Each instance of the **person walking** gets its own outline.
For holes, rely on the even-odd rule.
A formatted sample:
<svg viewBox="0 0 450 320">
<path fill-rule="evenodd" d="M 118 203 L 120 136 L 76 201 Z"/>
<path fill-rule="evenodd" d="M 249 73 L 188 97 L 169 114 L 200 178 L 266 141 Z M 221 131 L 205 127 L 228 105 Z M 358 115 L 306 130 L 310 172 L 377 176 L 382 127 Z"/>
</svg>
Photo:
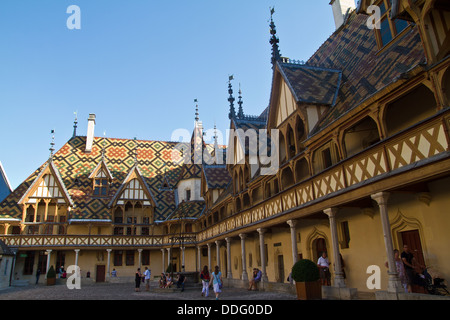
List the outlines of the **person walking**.
<svg viewBox="0 0 450 320">
<path fill-rule="evenodd" d="M 37 269 L 36 274 L 36 286 L 38 284 L 40 275 L 41 273 L 40 269 Z"/>
<path fill-rule="evenodd" d="M 205 265 L 200 275 L 200 277 L 202 281 L 202 296 L 208 297 L 209 295 L 210 277 L 208 266 Z"/>
<path fill-rule="evenodd" d="M 149 291 L 150 287 L 151 270 L 148 269 L 148 267 L 145 267 L 144 275 L 145 279 L 146 292 L 147 291 Z"/>
<path fill-rule="evenodd" d="M 215 270 L 214 271 L 211 275 L 211 277 L 213 280 L 213 289 L 215 293 L 216 299 L 217 301 L 219 298 L 219 296 L 222 291 L 222 274 L 219 269 L 219 266 L 215 266 Z"/>
</svg>

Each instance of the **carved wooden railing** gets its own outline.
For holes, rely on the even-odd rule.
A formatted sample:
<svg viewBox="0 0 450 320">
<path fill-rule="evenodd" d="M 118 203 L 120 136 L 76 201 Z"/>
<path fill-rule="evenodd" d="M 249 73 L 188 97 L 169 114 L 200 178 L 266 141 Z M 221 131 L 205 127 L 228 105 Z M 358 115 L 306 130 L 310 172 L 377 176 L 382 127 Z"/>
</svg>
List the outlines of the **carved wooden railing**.
<svg viewBox="0 0 450 320">
<path fill-rule="evenodd" d="M 446 110 L 441 112 L 437 115 L 380 142 L 373 146 L 351 157 L 346 159 L 322 172 L 285 190 L 261 203 L 237 213 L 198 233 L 198 243 L 248 225 L 257 223 L 272 216 L 281 214 L 291 209 L 302 206 L 348 188 L 365 181 L 393 171 L 422 160 L 432 157 L 449 150 L 450 111 Z"/>
<path fill-rule="evenodd" d="M 184 244 L 189 245 L 203 242 L 207 240 L 262 221 L 296 208 L 345 190 L 369 179 L 375 178 L 419 161 L 432 157 L 449 150 L 450 110 L 445 110 L 434 116 L 376 144 L 365 150 L 304 181 L 298 183 L 272 197 L 239 212 L 216 223 L 197 233 L 190 234 L 192 241 Z M 134 236 L 94 235 L 7 235 L 0 237 L 6 244 L 12 247 L 30 248 L 35 247 L 102 247 L 150 247 L 171 246 L 175 235 Z"/>
<path fill-rule="evenodd" d="M 38 247 L 47 248 L 64 248 L 68 247 L 79 248 L 87 247 L 92 248 L 102 248 L 106 247 L 110 248 L 143 247 L 149 248 L 149 247 L 172 246 L 179 246 L 181 241 L 177 240 L 173 241 L 173 237 L 180 236 L 178 235 L 157 235 L 149 236 L 127 235 L 1 235 L 0 239 L 5 242 L 8 246 L 15 248 L 34 248 Z M 188 234 L 183 234 L 185 240 L 183 245 L 189 245 L 194 242 L 196 234 L 193 232 Z"/>
</svg>

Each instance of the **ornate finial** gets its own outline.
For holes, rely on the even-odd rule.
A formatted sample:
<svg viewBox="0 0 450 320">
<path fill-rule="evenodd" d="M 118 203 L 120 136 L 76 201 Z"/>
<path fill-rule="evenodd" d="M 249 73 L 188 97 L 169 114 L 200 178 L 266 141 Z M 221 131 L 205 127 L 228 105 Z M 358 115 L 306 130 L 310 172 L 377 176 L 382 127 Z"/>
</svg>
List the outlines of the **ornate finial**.
<svg viewBox="0 0 450 320">
<path fill-rule="evenodd" d="M 76 132 L 77 130 L 77 122 L 78 124 L 77 119 L 77 112 L 78 111 L 74 112 L 75 118 L 74 123 L 74 127 L 73 136 L 74 138 L 77 134 Z"/>
<path fill-rule="evenodd" d="M 52 140 L 50 144 L 50 158 L 48 159 L 53 160 L 53 157 L 55 149 L 54 148 L 55 144 L 54 139 L 55 141 L 55 134 L 54 136 L 55 130 L 51 130 L 52 138 Z"/>
<path fill-rule="evenodd" d="M 194 103 L 196 103 L 196 111 L 195 116 L 196 114 L 195 121 L 197 122 L 199 121 L 199 117 L 198 106 L 198 99 L 194 99 Z"/>
<path fill-rule="evenodd" d="M 242 97 L 242 93 L 240 83 L 239 86 L 239 95 L 238 100 L 239 98 L 238 102 L 239 106 L 238 111 L 238 117 L 239 119 L 243 119 L 244 118 L 244 114 L 242 104 L 243 104 Z"/>
<path fill-rule="evenodd" d="M 104 160 L 105 150 L 105 142 L 104 144 L 106 137 L 106 131 L 104 131 L 103 134 L 102 150 L 102 154 L 101 156 L 102 160 Z"/>
<path fill-rule="evenodd" d="M 281 57 L 278 44 L 279 44 L 279 40 L 277 36 L 276 35 L 276 28 L 275 24 L 273 20 L 273 15 L 275 12 L 274 8 L 272 6 L 271 11 L 271 18 L 270 29 L 270 33 L 272 36 L 270 40 L 270 44 L 272 45 L 272 60 L 271 58 L 272 65 L 275 65 L 276 61 L 278 61 Z"/>
<path fill-rule="evenodd" d="M 137 155 L 137 146 L 138 146 L 137 142 L 137 138 L 135 136 L 134 139 L 133 139 L 135 143 L 134 152 L 133 151 L 134 155 L 134 160 L 136 166 L 138 164 Z"/>
<path fill-rule="evenodd" d="M 235 113 L 234 103 L 235 99 L 233 96 L 233 92 L 231 82 L 234 78 L 232 74 L 230 77 L 229 75 L 229 82 L 228 80 L 229 85 L 228 86 L 229 90 L 228 91 L 230 96 L 229 96 L 228 100 L 230 103 L 230 107 L 229 117 L 230 121 L 231 119 L 236 117 L 236 111 Z"/>
</svg>

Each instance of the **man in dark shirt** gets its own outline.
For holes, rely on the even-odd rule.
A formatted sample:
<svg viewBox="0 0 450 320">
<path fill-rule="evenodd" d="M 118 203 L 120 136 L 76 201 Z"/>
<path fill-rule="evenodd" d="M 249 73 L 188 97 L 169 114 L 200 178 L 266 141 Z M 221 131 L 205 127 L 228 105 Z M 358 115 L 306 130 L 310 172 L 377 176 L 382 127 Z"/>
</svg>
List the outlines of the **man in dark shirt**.
<svg viewBox="0 0 450 320">
<path fill-rule="evenodd" d="M 402 253 L 401 254 L 401 258 L 403 262 L 405 270 L 407 276 L 408 286 L 408 292 L 411 293 L 412 291 L 412 284 L 414 284 L 414 279 L 416 275 L 416 268 L 424 268 L 424 266 L 420 266 L 416 261 L 413 254 L 412 254 L 407 245 L 404 245 L 403 248 L 404 249 Z"/>
</svg>

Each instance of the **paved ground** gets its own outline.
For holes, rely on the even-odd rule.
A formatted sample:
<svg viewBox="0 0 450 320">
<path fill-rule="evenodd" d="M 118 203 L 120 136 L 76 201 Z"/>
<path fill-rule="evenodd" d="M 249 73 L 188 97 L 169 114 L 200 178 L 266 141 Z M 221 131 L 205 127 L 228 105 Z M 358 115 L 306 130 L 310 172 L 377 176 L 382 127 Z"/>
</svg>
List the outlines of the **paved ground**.
<svg viewBox="0 0 450 320">
<path fill-rule="evenodd" d="M 0 291 L 0 300 L 173 300 L 198 300 L 215 301 L 215 296 L 211 289 L 210 296 L 206 298 L 201 296 L 201 288 L 189 288 L 182 292 L 176 292 L 160 290 L 156 290 L 156 283 L 152 285 L 150 291 L 146 293 L 144 285 L 141 288 L 141 292 L 135 292 L 133 283 L 105 283 L 101 284 L 82 284 L 81 289 L 77 289 L 69 290 L 66 285 L 44 286 L 46 285 L 31 285 L 24 287 L 11 287 Z M 296 300 L 296 296 L 288 293 L 268 292 L 257 291 L 251 292 L 245 289 L 231 288 L 224 288 L 219 300 L 250 300 L 254 301 L 269 300 Z"/>
</svg>

